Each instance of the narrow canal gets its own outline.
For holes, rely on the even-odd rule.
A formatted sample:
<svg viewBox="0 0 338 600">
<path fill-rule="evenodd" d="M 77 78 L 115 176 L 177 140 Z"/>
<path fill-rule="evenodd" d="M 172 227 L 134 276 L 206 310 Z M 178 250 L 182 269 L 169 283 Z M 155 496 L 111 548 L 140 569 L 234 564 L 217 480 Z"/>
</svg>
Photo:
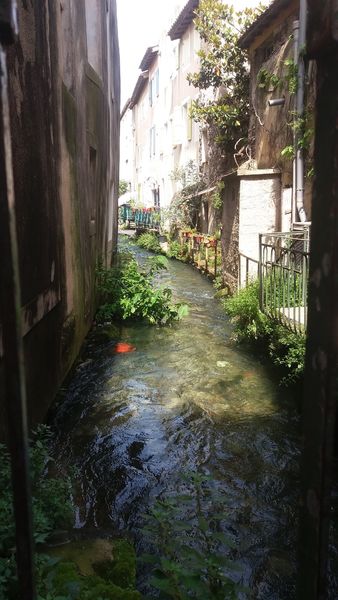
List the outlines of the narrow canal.
<svg viewBox="0 0 338 600">
<path fill-rule="evenodd" d="M 220 526 L 234 543 L 228 557 L 241 566 L 232 576 L 251 590 L 252 597 L 267 600 L 294 598 L 296 532 L 298 503 L 299 425 L 296 406 L 259 360 L 230 342 L 231 328 L 209 282 L 193 269 L 176 261 L 170 261 L 169 270 L 160 274 L 161 283 L 172 287 L 176 300 L 189 304 L 189 315 L 173 327 L 161 328 L 135 324 L 124 324 L 118 328 L 98 328 L 89 336 L 78 365 L 60 395 L 51 415 L 51 422 L 55 432 L 54 456 L 63 472 L 71 468 L 75 475 L 76 528 L 89 532 L 93 530 L 131 532 L 139 554 L 144 549 L 142 527 L 145 512 L 156 500 L 182 491 L 182 477 L 188 473 L 200 473 L 208 476 L 208 484 L 226 514 Z M 116 354 L 114 350 L 117 341 L 127 342 L 137 349 L 132 353 Z M 143 261 L 148 253 L 137 250 L 138 257 Z M 140 587 L 144 586 L 141 572 Z"/>
</svg>

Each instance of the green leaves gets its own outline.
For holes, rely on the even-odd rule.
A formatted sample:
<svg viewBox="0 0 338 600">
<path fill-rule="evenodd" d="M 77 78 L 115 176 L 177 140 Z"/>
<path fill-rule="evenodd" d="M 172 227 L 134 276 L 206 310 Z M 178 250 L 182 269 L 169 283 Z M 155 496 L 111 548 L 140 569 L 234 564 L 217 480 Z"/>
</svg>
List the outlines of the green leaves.
<svg viewBox="0 0 338 600">
<path fill-rule="evenodd" d="M 239 568 L 230 558 L 228 549 L 236 547 L 234 540 L 221 529 L 226 515 L 218 510 L 226 503 L 223 494 L 216 489 L 210 477 L 201 473 L 191 472 L 182 475 L 183 490 L 157 501 L 146 517 L 146 524 L 142 531 L 154 550 L 153 554 L 147 554 L 143 560 L 154 566 L 151 585 L 161 592 L 160 598 L 171 598 L 175 600 L 193 599 L 198 600 L 220 600 L 237 598 L 237 586 L 228 575 L 229 572 L 235 571 Z"/>
<path fill-rule="evenodd" d="M 260 5 L 255 9 L 245 9 L 237 12 L 231 4 L 225 4 L 220 0 L 201 0 L 195 18 L 195 26 L 205 44 L 198 53 L 200 60 L 200 71 L 188 74 L 188 80 L 193 86 L 202 90 L 213 88 L 215 92 L 222 90 L 222 97 L 216 101 L 199 100 L 193 103 L 191 111 L 192 118 L 197 122 L 215 126 L 220 130 L 215 139 L 228 150 L 233 152 L 234 145 L 239 138 L 246 138 L 249 124 L 249 75 L 247 55 L 238 45 L 238 40 L 241 35 L 262 11 L 264 7 Z"/>
<path fill-rule="evenodd" d="M 172 291 L 168 288 L 155 288 L 152 281 L 154 273 L 167 268 L 168 262 L 166 258 L 161 256 L 153 257 L 148 261 L 147 267 L 142 269 L 131 255 L 126 259 L 122 260 L 119 268 L 106 270 L 101 268 L 98 272 L 98 286 L 103 302 L 96 315 L 97 321 L 102 322 L 116 318 L 124 320 L 131 318 L 144 320 L 151 324 L 164 325 L 179 320 L 186 315 L 188 310 L 186 305 L 172 303 Z"/>
<path fill-rule="evenodd" d="M 136 240 L 136 244 L 141 247 L 152 252 L 157 253 L 161 253 L 162 251 L 157 237 L 155 234 L 146 232 L 140 235 Z"/>
<path fill-rule="evenodd" d="M 73 522 L 73 507 L 71 501 L 71 482 L 69 478 L 57 478 L 48 476 L 48 468 L 52 460 L 49 455 L 48 446 L 51 433 L 47 426 L 39 425 L 33 433 L 30 443 L 30 471 L 32 486 L 32 497 L 34 528 L 34 540 L 37 545 L 46 542 L 51 531 L 58 529 L 70 528 Z M 14 518 L 13 513 L 9 455 L 4 445 L 0 445 L 0 598 L 16 598 L 17 586 L 16 567 L 14 555 L 15 543 Z M 38 573 L 42 563 L 46 565 L 46 561 L 38 555 L 36 568 Z M 54 594 L 50 596 L 51 600 L 57 600 Z"/>
<path fill-rule="evenodd" d="M 259 342 L 264 348 L 274 365 L 281 368 L 281 385 L 287 385 L 294 383 L 302 377 L 304 369 L 305 351 L 305 335 L 291 332 L 283 326 L 278 324 L 260 311 L 259 304 L 259 281 L 254 281 L 230 298 L 224 301 L 225 310 L 234 324 L 237 341 Z M 298 289 L 294 289 L 290 296 L 291 304 L 297 306 Z M 275 294 L 282 294 L 282 291 L 277 289 Z M 268 278 L 265 283 L 269 285 Z M 292 278 L 293 285 L 296 282 Z"/>
</svg>

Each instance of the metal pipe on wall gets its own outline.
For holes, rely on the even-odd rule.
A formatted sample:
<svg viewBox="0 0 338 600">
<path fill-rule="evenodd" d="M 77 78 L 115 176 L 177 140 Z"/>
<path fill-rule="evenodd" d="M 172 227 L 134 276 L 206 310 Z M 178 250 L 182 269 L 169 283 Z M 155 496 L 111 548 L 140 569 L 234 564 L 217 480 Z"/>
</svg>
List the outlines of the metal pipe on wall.
<svg viewBox="0 0 338 600">
<path fill-rule="evenodd" d="M 298 33 L 297 54 L 298 80 L 296 99 L 296 114 L 295 118 L 298 121 L 303 118 L 304 114 L 305 77 L 305 67 L 304 58 L 306 46 L 307 18 L 307 0 L 300 0 L 299 25 Z M 307 218 L 304 203 L 305 188 L 304 181 L 304 155 L 303 150 L 299 145 L 299 128 L 297 127 L 295 134 L 296 141 L 295 148 L 296 192 L 296 206 L 298 213 L 300 222 L 306 222 Z"/>
<path fill-rule="evenodd" d="M 292 226 L 297 220 L 296 210 L 297 204 L 297 168 L 296 163 L 297 145 L 297 139 L 295 123 L 296 115 L 294 115 L 293 140 L 294 149 L 293 168 L 293 177 L 292 200 L 292 209 L 291 213 L 292 221 Z M 293 55 L 294 65 L 298 64 L 299 46 L 299 20 L 295 20 L 293 24 L 293 39 L 294 57 Z"/>
</svg>

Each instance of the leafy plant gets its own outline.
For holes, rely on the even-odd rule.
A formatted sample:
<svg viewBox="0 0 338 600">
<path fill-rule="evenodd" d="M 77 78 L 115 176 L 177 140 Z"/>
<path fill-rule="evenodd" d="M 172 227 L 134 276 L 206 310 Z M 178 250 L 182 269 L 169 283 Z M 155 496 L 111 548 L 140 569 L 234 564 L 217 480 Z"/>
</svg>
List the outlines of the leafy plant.
<svg viewBox="0 0 338 600">
<path fill-rule="evenodd" d="M 71 501 L 71 482 L 69 478 L 58 478 L 52 477 L 47 473 L 54 460 L 49 455 L 48 448 L 51 432 L 46 426 L 40 425 L 35 431 L 30 442 L 30 455 L 33 517 L 34 525 L 34 538 L 36 545 L 46 542 L 52 531 L 71 527 L 73 521 L 74 511 Z M 15 524 L 12 501 L 12 491 L 10 469 L 10 458 L 5 446 L 1 444 L 0 449 L 0 598 L 17 599 L 17 584 L 15 554 Z"/>
<path fill-rule="evenodd" d="M 205 182 L 199 171 L 198 167 L 195 162 L 191 160 L 186 163 L 183 167 L 175 169 L 171 174 L 172 180 L 181 184 L 182 189 L 175 193 L 169 208 L 166 212 L 165 219 L 169 222 L 171 232 L 175 232 L 183 229 L 196 228 L 199 213 L 201 205 L 201 198 L 197 193 L 205 188 Z"/>
<path fill-rule="evenodd" d="M 214 125 L 218 130 L 216 137 L 225 148 L 233 153 L 234 145 L 239 138 L 246 138 L 249 124 L 249 74 L 247 66 L 247 54 L 238 46 L 238 39 L 245 30 L 263 10 L 263 5 L 259 5 L 256 9 L 246 9 L 238 11 L 230 4 L 225 4 L 220 0 L 201 0 L 197 9 L 194 23 L 203 43 L 203 47 L 198 53 L 200 61 L 200 71 L 188 74 L 188 82 L 201 91 L 212 88 L 214 92 L 222 90 L 222 96 L 217 100 L 210 100 L 202 94 L 200 98 L 192 103 L 191 115 L 194 120 L 205 125 Z"/>
<path fill-rule="evenodd" d="M 259 281 L 254 281 L 233 296 L 224 301 L 225 310 L 234 325 L 237 342 L 259 343 L 271 360 L 273 364 L 281 369 L 281 384 L 286 385 L 294 383 L 302 377 L 304 369 L 305 351 L 305 335 L 300 333 L 293 333 L 261 312 L 259 305 Z"/>
<path fill-rule="evenodd" d="M 119 183 L 119 189 L 118 193 L 119 197 L 121 196 L 128 191 L 129 187 L 129 182 L 125 180 L 120 180 Z"/>
<path fill-rule="evenodd" d="M 298 88 L 298 66 L 292 58 L 284 60 L 284 64 L 287 69 L 286 76 L 285 74 L 285 79 L 287 83 L 288 90 L 291 95 L 296 95 Z"/>
<path fill-rule="evenodd" d="M 183 600 L 190 598 L 198 600 L 220 600 L 237 598 L 238 587 L 229 577 L 228 572 L 238 568 L 229 557 L 229 550 L 235 547 L 234 541 L 223 529 L 223 522 L 226 516 L 224 512 L 224 498 L 220 492 L 216 492 L 209 484 L 210 478 L 202 474 L 192 473 L 185 476 L 185 484 L 181 493 L 158 500 L 147 516 L 143 532 L 153 548 L 153 552 L 143 556 L 143 561 L 149 563 L 154 568 L 150 584 L 159 591 L 161 597 Z"/>
<path fill-rule="evenodd" d="M 101 265 L 97 270 L 97 286 L 102 302 L 96 316 L 97 321 L 102 322 L 116 318 L 125 320 L 129 318 L 146 320 L 149 324 L 165 325 L 180 319 L 187 314 L 187 306 L 182 304 L 172 302 L 172 291 L 168 288 L 156 288 L 153 284 L 153 277 L 155 273 L 167 266 L 165 257 L 154 257 L 142 269 L 131 255 L 121 255 L 119 266 L 108 270 Z"/>
<path fill-rule="evenodd" d="M 267 90 L 274 90 L 283 85 L 283 81 L 277 74 L 270 72 L 263 67 L 259 71 L 257 77 L 257 81 L 258 87 Z"/>
<path fill-rule="evenodd" d="M 158 238 L 155 234 L 146 232 L 142 234 L 135 240 L 137 245 L 143 248 L 152 252 L 159 253 L 163 252 L 162 251 Z"/>
<path fill-rule="evenodd" d="M 169 247 L 167 252 L 167 256 L 170 258 L 174 258 L 178 260 L 185 261 L 188 259 L 188 246 L 186 243 L 180 244 L 181 243 L 175 240 L 171 240 L 169 243 Z"/>
<path fill-rule="evenodd" d="M 190 159 L 184 166 L 175 168 L 170 174 L 171 179 L 176 182 L 180 182 L 183 187 L 194 185 L 200 181 L 200 175 L 198 166 L 196 162 Z"/>
<path fill-rule="evenodd" d="M 223 181 L 217 183 L 216 189 L 213 193 L 211 198 L 212 206 L 213 206 L 215 210 L 221 210 L 223 206 L 222 191 L 223 191 L 225 186 Z"/>
</svg>

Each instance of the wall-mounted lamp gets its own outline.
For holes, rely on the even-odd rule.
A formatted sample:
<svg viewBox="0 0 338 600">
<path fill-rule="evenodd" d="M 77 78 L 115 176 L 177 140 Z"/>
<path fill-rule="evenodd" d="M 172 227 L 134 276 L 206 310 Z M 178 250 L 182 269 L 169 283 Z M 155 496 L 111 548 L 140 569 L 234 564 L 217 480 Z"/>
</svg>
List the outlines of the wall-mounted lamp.
<svg viewBox="0 0 338 600">
<path fill-rule="evenodd" d="M 272 99 L 268 100 L 268 103 L 269 107 L 284 106 L 285 102 L 285 98 L 275 98 L 277 99 Z"/>
</svg>

